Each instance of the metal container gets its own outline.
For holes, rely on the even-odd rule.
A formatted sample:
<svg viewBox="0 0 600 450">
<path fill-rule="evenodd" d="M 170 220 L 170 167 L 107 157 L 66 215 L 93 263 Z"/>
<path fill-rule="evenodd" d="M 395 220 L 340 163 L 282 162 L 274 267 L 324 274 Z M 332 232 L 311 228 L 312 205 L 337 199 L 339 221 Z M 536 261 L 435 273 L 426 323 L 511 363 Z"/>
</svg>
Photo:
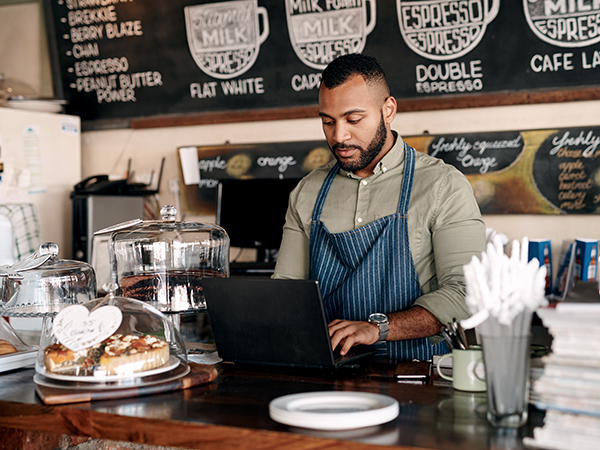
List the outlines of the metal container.
<svg viewBox="0 0 600 450">
<path fill-rule="evenodd" d="M 176 209 L 172 206 L 164 206 L 161 210 L 162 220 L 154 221 L 135 220 L 99 231 L 95 234 L 112 233 L 109 242 L 109 256 L 111 268 L 111 280 L 120 286 L 120 295 L 150 303 L 163 313 L 180 313 L 200 311 L 206 309 L 202 288 L 202 277 L 229 277 L 229 238 L 224 229 L 216 225 L 176 221 Z"/>
</svg>

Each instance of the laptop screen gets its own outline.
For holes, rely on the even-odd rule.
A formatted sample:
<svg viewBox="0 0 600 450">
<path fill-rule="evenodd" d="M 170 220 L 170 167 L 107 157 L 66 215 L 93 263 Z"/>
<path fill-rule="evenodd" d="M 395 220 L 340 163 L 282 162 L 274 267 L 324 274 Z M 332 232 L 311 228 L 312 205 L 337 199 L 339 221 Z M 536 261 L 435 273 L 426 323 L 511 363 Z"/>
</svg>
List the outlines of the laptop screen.
<svg viewBox="0 0 600 450">
<path fill-rule="evenodd" d="M 242 276 L 227 278 L 203 278 L 203 287 L 209 316 L 219 356 L 225 360 L 240 363 L 251 363 L 309 367 L 332 367 L 336 365 L 334 360 L 318 282 L 309 280 L 276 280 L 268 278 Z"/>
</svg>

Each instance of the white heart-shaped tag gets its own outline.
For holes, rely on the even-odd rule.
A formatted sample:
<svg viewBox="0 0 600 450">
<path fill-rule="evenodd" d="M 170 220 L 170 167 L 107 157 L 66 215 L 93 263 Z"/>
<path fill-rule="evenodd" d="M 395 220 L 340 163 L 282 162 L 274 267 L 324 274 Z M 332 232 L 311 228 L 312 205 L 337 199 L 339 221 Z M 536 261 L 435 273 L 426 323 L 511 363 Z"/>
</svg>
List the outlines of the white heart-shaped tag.
<svg viewBox="0 0 600 450">
<path fill-rule="evenodd" d="M 120 309 L 115 306 L 103 306 L 91 312 L 83 305 L 72 305 L 61 311 L 55 318 L 53 324 L 53 330 L 55 336 L 59 342 L 69 349 L 75 352 L 92 346 L 101 342 L 112 335 L 117 330 L 121 323 L 122 319 L 122 313 Z"/>
</svg>

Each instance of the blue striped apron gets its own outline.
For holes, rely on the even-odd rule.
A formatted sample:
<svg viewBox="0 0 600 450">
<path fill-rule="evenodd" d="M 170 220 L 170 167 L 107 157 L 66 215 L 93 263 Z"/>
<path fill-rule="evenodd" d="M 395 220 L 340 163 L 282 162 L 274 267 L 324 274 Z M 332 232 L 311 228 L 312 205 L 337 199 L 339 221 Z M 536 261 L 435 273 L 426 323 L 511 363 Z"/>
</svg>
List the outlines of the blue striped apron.
<svg viewBox="0 0 600 450">
<path fill-rule="evenodd" d="M 328 322 L 337 319 L 364 321 L 374 312 L 389 313 L 409 309 L 422 294 L 409 246 L 407 214 L 411 194 L 415 165 L 415 150 L 405 144 L 405 166 L 401 192 L 397 212 L 359 228 L 341 233 L 330 233 L 320 219 L 327 195 L 339 170 L 339 164 L 335 165 L 326 177 L 315 204 L 312 219 L 309 243 L 310 255 L 309 278 L 319 280 Z M 375 344 L 380 353 L 394 359 L 409 359 L 430 360 L 433 354 L 447 353 L 448 349 L 443 341 L 432 346 L 427 338 L 387 342 Z"/>
</svg>

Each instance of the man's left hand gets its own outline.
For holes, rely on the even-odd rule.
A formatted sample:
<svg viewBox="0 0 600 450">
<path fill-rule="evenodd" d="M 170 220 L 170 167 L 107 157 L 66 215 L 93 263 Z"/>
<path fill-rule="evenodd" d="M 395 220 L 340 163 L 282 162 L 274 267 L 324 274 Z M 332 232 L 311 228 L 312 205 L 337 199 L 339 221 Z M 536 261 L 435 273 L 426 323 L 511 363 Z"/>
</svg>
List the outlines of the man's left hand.
<svg viewBox="0 0 600 450">
<path fill-rule="evenodd" d="M 368 345 L 376 343 L 379 338 L 379 329 L 376 325 L 363 321 L 352 321 L 335 319 L 329 324 L 329 333 L 333 350 L 340 344 L 340 354 L 345 355 L 351 347 L 359 344 Z"/>
</svg>

